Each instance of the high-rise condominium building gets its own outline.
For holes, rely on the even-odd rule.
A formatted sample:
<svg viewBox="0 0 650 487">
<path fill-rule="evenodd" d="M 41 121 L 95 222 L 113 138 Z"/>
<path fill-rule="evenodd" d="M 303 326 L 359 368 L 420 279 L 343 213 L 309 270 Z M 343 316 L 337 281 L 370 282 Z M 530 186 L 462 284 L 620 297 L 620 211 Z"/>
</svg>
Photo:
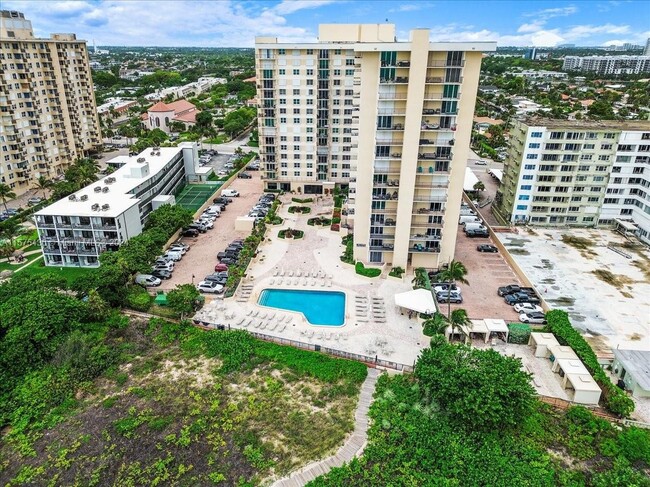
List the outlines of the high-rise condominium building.
<svg viewBox="0 0 650 487">
<path fill-rule="evenodd" d="M 397 42 L 394 24 L 342 25 L 320 25 L 318 43 L 279 44 L 276 38 L 256 38 L 256 56 L 259 108 L 260 148 L 266 188 L 319 195 L 336 187 L 349 188 L 348 222 L 354 229 L 354 257 L 366 263 L 389 263 L 394 266 L 437 267 L 453 259 L 460 202 L 482 55 L 483 51 L 495 51 L 497 44 L 489 42 L 458 43 L 454 42 L 431 43 L 428 29 L 412 30 L 409 42 Z"/>
<path fill-rule="evenodd" d="M 599 122 L 555 120 L 531 118 L 527 120 L 516 121 L 510 132 L 509 148 L 504 167 L 503 180 L 496 196 L 494 208 L 500 218 L 511 223 L 527 223 L 533 225 L 568 226 L 617 226 L 638 236 L 641 240 L 650 243 L 650 122 L 638 121 L 603 121 Z"/>
<path fill-rule="evenodd" d="M 16 194 L 21 194 L 33 187 L 36 180 L 41 176 L 51 179 L 62 174 L 71 163 L 97 149 L 102 143 L 87 50 L 85 41 L 77 40 L 75 34 L 52 34 L 50 39 L 35 38 L 30 21 L 20 12 L 2 10 L 0 14 L 0 100 L 0 143 L 2 158 L 0 162 L 0 181 L 10 186 Z"/>
<path fill-rule="evenodd" d="M 650 56 L 646 55 L 642 56 L 633 56 L 622 55 L 618 56 L 587 56 L 583 57 L 577 56 L 565 56 L 562 70 L 571 71 L 592 72 L 603 75 L 636 74 L 650 72 Z"/>
</svg>

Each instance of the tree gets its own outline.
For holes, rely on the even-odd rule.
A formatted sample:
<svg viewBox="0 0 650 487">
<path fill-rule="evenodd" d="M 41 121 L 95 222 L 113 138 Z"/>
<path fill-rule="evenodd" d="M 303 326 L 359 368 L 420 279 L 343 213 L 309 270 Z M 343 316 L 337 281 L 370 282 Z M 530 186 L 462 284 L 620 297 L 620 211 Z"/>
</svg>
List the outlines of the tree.
<svg viewBox="0 0 650 487">
<path fill-rule="evenodd" d="M 431 347 L 423 351 L 416 364 L 414 374 L 425 390 L 428 401 L 437 405 L 446 413 L 448 420 L 467 431 L 493 431 L 513 428 L 530 415 L 535 405 L 536 393 L 530 382 L 531 375 L 521 371 L 521 360 L 504 356 L 493 350 L 480 350 L 461 345 L 453 345 L 446 342 L 443 337 L 432 337 Z"/>
<path fill-rule="evenodd" d="M 206 111 L 203 111 L 196 115 L 196 126 L 199 131 L 207 130 L 212 127 L 212 123 L 213 117 L 211 113 Z"/>
<path fill-rule="evenodd" d="M 428 318 L 423 322 L 423 334 L 430 337 L 436 335 L 444 335 L 447 327 L 448 323 L 445 316 L 438 312 L 436 312 Z"/>
<path fill-rule="evenodd" d="M 478 181 L 473 185 L 473 189 L 476 191 L 483 191 L 486 189 L 484 184 L 482 181 Z"/>
<path fill-rule="evenodd" d="M 8 209 L 6 204 L 8 200 L 14 199 L 16 198 L 16 194 L 12 190 L 9 185 L 2 183 L 0 183 L 0 198 L 2 201 L 5 208 L 5 212 Z"/>
<path fill-rule="evenodd" d="M 457 282 L 461 282 L 469 285 L 469 282 L 463 277 L 467 274 L 467 270 L 463 263 L 458 261 L 452 260 L 449 264 L 447 268 L 442 271 L 440 275 L 440 279 L 450 285 Z M 451 303 L 448 299 L 448 320 L 451 320 Z"/>
<path fill-rule="evenodd" d="M 465 309 L 457 309 L 450 313 L 449 324 L 452 329 L 452 339 L 455 334 L 456 329 L 459 329 L 464 326 L 464 327 L 471 328 L 472 324 L 471 320 L 468 317 L 467 313 Z"/>
<path fill-rule="evenodd" d="M 169 307 L 181 315 L 181 319 L 184 319 L 185 315 L 193 312 L 200 296 L 199 292 L 193 284 L 182 284 L 175 287 L 175 288 L 167 293 L 167 300 Z"/>
<path fill-rule="evenodd" d="M 47 195 L 46 192 L 47 190 L 52 188 L 53 186 L 53 182 L 43 176 L 40 176 L 34 184 L 35 189 L 37 189 L 37 191 L 42 191 L 43 196 L 45 199 Z"/>
<path fill-rule="evenodd" d="M 414 288 L 424 288 L 426 284 L 426 269 L 422 267 L 421 267 L 414 269 L 414 278 L 412 279 L 412 283 Z"/>
</svg>

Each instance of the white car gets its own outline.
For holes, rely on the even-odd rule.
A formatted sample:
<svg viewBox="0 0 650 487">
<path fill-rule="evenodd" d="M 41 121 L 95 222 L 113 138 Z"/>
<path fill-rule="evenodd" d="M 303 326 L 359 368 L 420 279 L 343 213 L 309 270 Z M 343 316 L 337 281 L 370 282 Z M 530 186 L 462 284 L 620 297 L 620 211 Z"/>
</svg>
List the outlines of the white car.
<svg viewBox="0 0 650 487">
<path fill-rule="evenodd" d="M 208 229 L 213 229 L 214 227 L 214 225 L 213 220 L 209 219 L 201 219 L 196 222 L 202 224 Z"/>
<path fill-rule="evenodd" d="M 166 268 L 167 270 L 172 271 L 174 270 L 174 263 L 175 262 L 171 261 L 164 262 L 159 259 L 154 262 L 153 266 L 162 268 Z"/>
<path fill-rule="evenodd" d="M 545 313 L 531 312 L 529 313 L 520 313 L 519 319 L 522 323 L 539 324 L 545 324 L 546 322 Z"/>
<path fill-rule="evenodd" d="M 444 285 L 439 285 L 434 287 L 434 293 L 438 294 L 436 293 L 447 291 L 451 286 L 451 290 L 460 294 L 461 292 L 460 288 L 455 284 L 447 285 L 449 284 L 442 284 Z"/>
<path fill-rule="evenodd" d="M 147 274 L 138 274 L 135 278 L 135 283 L 146 287 L 153 286 L 159 286 L 162 281 L 154 276 Z"/>
<path fill-rule="evenodd" d="M 482 159 L 480 160 L 475 161 L 475 165 L 483 165 L 483 166 L 487 165 L 487 161 Z"/>
<path fill-rule="evenodd" d="M 187 252 L 188 248 L 184 247 L 186 246 L 176 244 L 172 244 L 169 248 L 168 250 L 171 251 L 175 252 L 179 252 L 183 255 Z"/>
<path fill-rule="evenodd" d="M 202 281 L 197 285 L 197 289 L 201 292 L 218 294 L 224 291 L 224 286 L 217 283 L 213 281 Z"/>
<path fill-rule="evenodd" d="M 238 197 L 240 196 L 239 192 L 233 189 L 226 189 L 222 191 L 221 196 L 230 197 Z"/>
<path fill-rule="evenodd" d="M 535 305 L 531 303 L 519 303 L 514 305 L 514 310 L 518 313 L 528 313 L 537 312 L 542 313 L 543 311 L 542 307 Z"/>
</svg>

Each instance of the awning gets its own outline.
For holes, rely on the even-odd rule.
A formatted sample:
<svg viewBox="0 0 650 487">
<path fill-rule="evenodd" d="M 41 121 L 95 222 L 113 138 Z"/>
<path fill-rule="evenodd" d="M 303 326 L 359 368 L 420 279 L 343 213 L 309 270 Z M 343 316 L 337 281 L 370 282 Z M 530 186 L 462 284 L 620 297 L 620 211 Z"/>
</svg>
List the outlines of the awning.
<svg viewBox="0 0 650 487">
<path fill-rule="evenodd" d="M 475 191 L 474 186 L 479 180 L 478 178 L 469 167 L 465 167 L 465 174 L 463 188 L 464 191 Z"/>
<path fill-rule="evenodd" d="M 622 227 L 627 231 L 633 232 L 637 230 L 638 229 L 638 225 L 637 225 L 633 222 L 619 219 L 615 219 L 615 221 L 618 225 Z"/>
<path fill-rule="evenodd" d="M 437 310 L 431 291 L 424 289 L 415 289 L 415 290 L 397 294 L 394 297 L 396 306 L 409 309 L 420 313 L 433 314 Z"/>
</svg>

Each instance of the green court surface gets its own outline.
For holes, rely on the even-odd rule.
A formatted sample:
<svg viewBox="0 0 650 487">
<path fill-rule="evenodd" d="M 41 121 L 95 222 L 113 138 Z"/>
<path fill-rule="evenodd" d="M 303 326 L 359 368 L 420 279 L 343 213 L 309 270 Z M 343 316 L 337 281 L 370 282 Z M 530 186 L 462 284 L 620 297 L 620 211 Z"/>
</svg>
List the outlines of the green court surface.
<svg viewBox="0 0 650 487">
<path fill-rule="evenodd" d="M 215 184 L 187 184 L 176 197 L 176 202 L 181 206 L 192 211 L 198 210 L 221 185 L 223 183 L 220 182 Z"/>
</svg>

